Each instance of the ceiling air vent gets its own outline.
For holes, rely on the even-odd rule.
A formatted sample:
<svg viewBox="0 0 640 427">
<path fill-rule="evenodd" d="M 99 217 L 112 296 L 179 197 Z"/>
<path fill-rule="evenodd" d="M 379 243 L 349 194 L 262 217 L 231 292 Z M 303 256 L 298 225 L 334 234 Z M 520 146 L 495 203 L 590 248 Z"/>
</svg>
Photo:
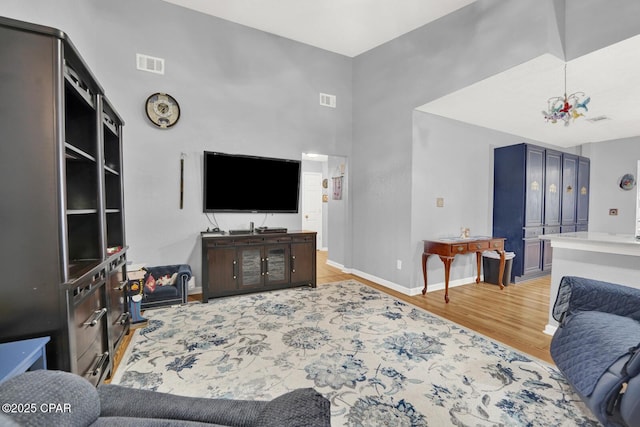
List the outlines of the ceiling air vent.
<svg viewBox="0 0 640 427">
<path fill-rule="evenodd" d="M 319 95 L 319 99 L 320 105 L 332 108 L 336 108 L 336 97 L 337 96 L 324 93 L 320 93 Z"/>
<path fill-rule="evenodd" d="M 611 120 L 611 118 L 607 116 L 603 115 L 599 116 L 598 116 L 591 118 L 585 119 L 589 122 L 594 123 L 607 120 Z"/>
<path fill-rule="evenodd" d="M 142 54 L 136 54 L 137 69 L 154 73 L 159 74 L 164 74 L 164 59 L 150 56 Z"/>
</svg>

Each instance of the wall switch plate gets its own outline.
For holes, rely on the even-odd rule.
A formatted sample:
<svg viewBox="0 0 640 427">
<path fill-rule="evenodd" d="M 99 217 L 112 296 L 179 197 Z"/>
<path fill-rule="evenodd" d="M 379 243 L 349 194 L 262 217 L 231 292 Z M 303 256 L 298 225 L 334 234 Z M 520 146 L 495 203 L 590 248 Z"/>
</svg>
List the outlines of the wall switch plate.
<svg viewBox="0 0 640 427">
<path fill-rule="evenodd" d="M 616 208 L 613 208 L 609 209 L 609 215 L 612 216 L 617 216 L 618 214 L 618 209 Z"/>
<path fill-rule="evenodd" d="M 443 207 L 444 205 L 444 198 L 440 197 L 439 196 L 436 200 L 436 206 L 439 207 Z"/>
<path fill-rule="evenodd" d="M 402 266 L 402 262 L 401 260 L 397 260 L 397 263 L 396 268 L 399 270 L 401 270 Z"/>
</svg>

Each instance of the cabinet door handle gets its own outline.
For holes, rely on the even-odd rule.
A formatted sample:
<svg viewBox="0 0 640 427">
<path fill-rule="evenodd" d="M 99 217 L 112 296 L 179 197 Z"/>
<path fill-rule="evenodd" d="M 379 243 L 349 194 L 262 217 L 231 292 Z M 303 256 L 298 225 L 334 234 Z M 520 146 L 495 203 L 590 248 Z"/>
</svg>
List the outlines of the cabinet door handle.
<svg viewBox="0 0 640 427">
<path fill-rule="evenodd" d="M 295 255 L 292 255 L 291 258 L 291 272 L 294 273 L 296 272 L 295 267 L 295 262 L 296 258 Z"/>
<path fill-rule="evenodd" d="M 265 264 L 265 258 L 262 258 L 261 261 L 262 261 L 261 264 L 261 275 L 264 276 L 265 274 L 266 267 Z"/>
<path fill-rule="evenodd" d="M 129 313 L 122 313 L 118 319 L 116 323 L 117 323 L 120 325 L 126 325 L 128 322 L 129 317 Z"/>
<path fill-rule="evenodd" d="M 104 353 L 100 355 L 100 357 L 94 367 L 90 372 L 92 376 L 99 376 L 105 363 L 109 356 L 109 352 L 104 352 Z"/>
<path fill-rule="evenodd" d="M 101 308 L 103 309 L 94 311 L 93 315 L 82 324 L 86 326 L 94 327 L 99 321 L 107 312 L 107 308 Z"/>
<path fill-rule="evenodd" d="M 237 262 L 238 261 L 234 260 L 232 266 L 233 280 L 237 279 L 238 272 L 237 271 Z"/>
<path fill-rule="evenodd" d="M 121 291 L 123 290 L 127 283 L 126 279 L 125 281 L 123 281 L 119 282 L 119 285 L 113 288 L 114 290 Z"/>
</svg>

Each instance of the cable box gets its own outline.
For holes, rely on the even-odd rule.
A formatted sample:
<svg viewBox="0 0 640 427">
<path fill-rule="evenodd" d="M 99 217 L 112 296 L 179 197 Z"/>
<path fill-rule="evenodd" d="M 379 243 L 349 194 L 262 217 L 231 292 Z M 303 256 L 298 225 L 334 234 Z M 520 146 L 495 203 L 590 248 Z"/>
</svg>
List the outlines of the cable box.
<svg viewBox="0 0 640 427">
<path fill-rule="evenodd" d="M 287 228 L 278 228 L 262 227 L 258 227 L 256 228 L 255 229 L 256 233 L 262 234 L 271 233 L 287 233 Z"/>
<path fill-rule="evenodd" d="M 241 229 L 238 229 L 234 230 L 229 230 L 229 234 L 231 235 L 246 234 L 251 234 L 251 231 L 247 229 L 248 230 Z"/>
</svg>

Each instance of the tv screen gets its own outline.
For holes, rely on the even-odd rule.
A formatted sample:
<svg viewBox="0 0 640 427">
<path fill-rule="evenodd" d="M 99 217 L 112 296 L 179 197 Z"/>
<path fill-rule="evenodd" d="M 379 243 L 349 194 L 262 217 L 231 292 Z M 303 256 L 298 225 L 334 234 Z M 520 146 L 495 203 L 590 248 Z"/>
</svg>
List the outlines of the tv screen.
<svg viewBox="0 0 640 427">
<path fill-rule="evenodd" d="M 298 213 L 299 189 L 301 165 L 301 161 L 242 155 L 236 155 L 204 151 L 204 189 L 203 208 L 204 212 L 245 212 L 268 213 Z"/>
</svg>

